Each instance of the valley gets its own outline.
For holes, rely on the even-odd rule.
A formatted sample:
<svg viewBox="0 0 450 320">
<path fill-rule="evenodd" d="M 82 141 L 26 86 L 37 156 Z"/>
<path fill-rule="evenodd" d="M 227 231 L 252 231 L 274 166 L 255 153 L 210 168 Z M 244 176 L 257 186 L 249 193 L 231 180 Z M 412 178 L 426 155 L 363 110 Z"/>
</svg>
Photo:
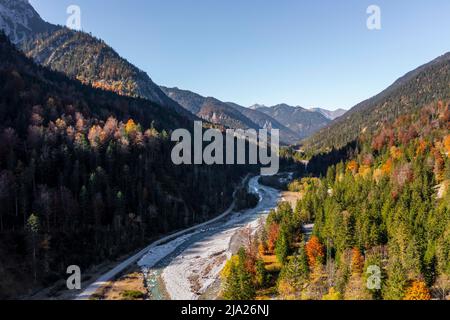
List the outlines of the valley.
<svg viewBox="0 0 450 320">
<path fill-rule="evenodd" d="M 337 27 L 311 9 L 310 24 L 324 23 L 310 30 L 291 17 L 291 9 L 271 2 L 250 9 L 239 3 L 192 5 L 180 11 L 165 7 L 166 2 L 141 1 L 134 6 L 111 5 L 110 10 L 124 20 L 118 29 L 107 30 L 108 22 L 92 14 L 99 10 L 97 2 L 83 3 L 92 17 L 85 32 L 45 21 L 34 6 L 50 17 L 58 11 L 51 4 L 25 0 L 0 0 L 0 300 L 247 300 L 450 300 L 450 53 L 445 43 L 448 19 L 432 20 L 420 30 L 423 21 L 413 23 L 417 37 L 401 36 L 390 29 L 399 22 L 393 21 L 377 31 L 346 27 L 361 20 L 354 17 L 365 8 L 350 6 L 332 19 Z M 446 11 L 416 3 L 409 8 L 419 15 Z M 83 287 L 77 291 L 67 284 L 68 270 L 82 270 L 73 277 Z M 231 97 L 225 100 L 176 87 L 177 83 L 222 97 Z M 233 35 L 230 16 L 246 14 L 235 21 L 240 31 Z M 213 314 L 215 309 L 191 309 L 186 312 Z M 330 30 L 341 36 L 339 43 L 330 40 Z M 145 10 L 154 14 L 150 19 L 137 19 Z M 336 106 L 332 109 L 299 106 L 297 100 L 308 106 Z M 162 79 L 173 85 L 158 85 L 152 79 Z M 374 65 L 361 65 L 370 56 Z M 130 28 L 135 23 L 142 24 L 142 28 Z"/>
<path fill-rule="evenodd" d="M 280 191 L 262 185 L 258 182 L 259 176 L 249 179 L 247 188 L 259 196 L 259 204 L 254 208 L 236 212 L 233 205 L 223 214 L 211 221 L 159 240 L 99 278 L 79 295 L 79 299 L 101 298 L 109 295 L 108 287 L 113 288 L 117 279 L 126 279 L 136 274 L 137 269 L 145 276 L 134 278 L 134 282 L 138 287 L 142 280 L 145 284 L 147 298 L 152 300 L 169 299 L 181 300 L 214 299 L 218 297 L 220 289 L 220 273 L 227 259 L 237 252 L 240 246 L 245 245 L 250 234 L 254 234 L 261 226 L 265 218 L 271 209 L 275 208 L 281 197 Z M 122 271 L 131 268 L 132 272 L 123 276 L 119 276 Z M 118 300 L 122 298 L 119 292 L 115 295 Z"/>
</svg>

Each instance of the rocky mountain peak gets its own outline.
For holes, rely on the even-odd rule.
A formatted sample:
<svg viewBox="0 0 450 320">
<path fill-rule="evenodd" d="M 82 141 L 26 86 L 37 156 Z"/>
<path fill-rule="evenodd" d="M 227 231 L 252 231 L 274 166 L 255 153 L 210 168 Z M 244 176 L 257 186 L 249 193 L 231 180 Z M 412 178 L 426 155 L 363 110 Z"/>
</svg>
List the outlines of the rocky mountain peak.
<svg viewBox="0 0 450 320">
<path fill-rule="evenodd" d="M 10 39 L 16 45 L 24 42 L 30 39 L 37 32 L 52 31 L 55 27 L 45 22 L 34 9 L 31 5 L 28 0 L 0 0 L 0 28 Z"/>
</svg>

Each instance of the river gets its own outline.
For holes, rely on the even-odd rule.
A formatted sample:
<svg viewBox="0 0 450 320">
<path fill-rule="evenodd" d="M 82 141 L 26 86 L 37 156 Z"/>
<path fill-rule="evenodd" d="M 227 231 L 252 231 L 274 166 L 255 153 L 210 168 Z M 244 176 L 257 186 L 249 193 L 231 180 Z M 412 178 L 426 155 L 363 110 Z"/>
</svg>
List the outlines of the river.
<svg viewBox="0 0 450 320">
<path fill-rule="evenodd" d="M 280 192 L 267 186 L 260 185 L 258 181 L 259 177 L 255 177 L 249 180 L 249 189 L 253 192 L 258 194 L 260 201 L 255 208 L 239 212 L 233 212 L 222 219 L 214 222 L 152 249 L 139 260 L 138 264 L 141 268 L 145 276 L 149 299 L 158 300 L 169 299 L 182 300 L 213 299 L 217 297 L 220 286 L 220 272 L 228 258 L 238 250 L 240 246 L 244 244 L 247 233 L 254 233 L 259 227 L 271 209 L 275 208 L 280 199 Z"/>
</svg>

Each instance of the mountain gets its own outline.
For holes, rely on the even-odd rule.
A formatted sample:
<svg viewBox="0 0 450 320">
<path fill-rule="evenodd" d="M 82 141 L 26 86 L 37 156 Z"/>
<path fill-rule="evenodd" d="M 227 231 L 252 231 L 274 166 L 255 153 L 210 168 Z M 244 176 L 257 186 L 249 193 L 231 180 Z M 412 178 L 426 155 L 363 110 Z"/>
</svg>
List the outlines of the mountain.
<svg viewBox="0 0 450 320">
<path fill-rule="evenodd" d="M 294 132 L 278 121 L 264 113 L 257 110 L 250 109 L 234 103 L 227 102 L 227 104 L 237 110 L 256 124 L 261 128 L 271 128 L 280 130 L 280 141 L 290 145 L 298 143 L 300 138 L 298 134 Z"/>
<path fill-rule="evenodd" d="M 15 45 L 29 40 L 37 33 L 46 32 L 50 32 L 58 29 L 58 27 L 43 21 L 39 15 L 29 3 L 28 0 L 0 0 L 0 27 Z"/>
<path fill-rule="evenodd" d="M 250 109 L 259 111 L 277 120 L 288 128 L 302 138 L 305 138 L 309 136 L 330 123 L 329 119 L 325 117 L 322 113 L 308 110 L 300 107 L 295 107 L 284 104 L 280 104 L 275 106 L 269 107 L 261 105 L 255 105 L 250 107 Z"/>
<path fill-rule="evenodd" d="M 383 123 L 392 121 L 402 115 L 413 113 L 430 103 L 440 99 L 444 100 L 450 97 L 450 52 L 449 52 L 422 66 L 408 73 L 396 81 L 386 89 L 377 95 L 369 99 L 362 102 L 354 107 L 343 116 L 335 120 L 329 125 L 303 141 L 304 148 L 313 152 L 321 152 L 329 150 L 332 148 L 341 148 L 353 141 L 363 132 L 369 134 L 377 129 Z"/>
<path fill-rule="evenodd" d="M 171 99 L 177 102 L 187 110 L 200 118 L 212 123 L 235 129 L 256 129 L 259 127 L 249 119 L 234 108 L 231 107 L 226 103 L 212 97 L 204 97 L 193 92 L 176 88 L 169 88 L 161 86 L 162 91 Z"/>
<path fill-rule="evenodd" d="M 112 260 L 146 246 L 160 236 L 204 222 L 225 209 L 231 202 L 234 189 L 239 181 L 251 168 L 244 166 L 175 165 L 170 157 L 174 144 L 169 137 L 167 131 L 178 128 L 192 128 L 192 122 L 174 110 L 142 98 L 133 98 L 94 88 L 37 64 L 14 47 L 0 31 L 0 299 L 10 299 L 33 293 L 45 287 L 60 286 L 59 280 L 65 279 L 67 266 L 75 264 L 86 270 L 92 266 Z"/>
<path fill-rule="evenodd" d="M 340 109 L 339 109 L 332 111 L 326 109 L 320 108 L 312 108 L 309 110 L 313 111 L 318 112 L 325 116 L 326 118 L 330 120 L 334 120 L 344 115 L 347 111 L 348 110 Z"/>
<path fill-rule="evenodd" d="M 300 136 L 273 118 L 263 113 L 256 110 L 252 110 L 231 102 L 223 102 L 211 97 L 204 97 L 191 91 L 174 88 L 161 87 L 166 95 L 197 116 L 210 122 L 231 128 L 238 129 L 249 129 L 272 128 L 280 130 L 280 141 L 285 144 L 295 144 L 300 140 Z"/>
<path fill-rule="evenodd" d="M 187 117 L 193 119 L 192 115 L 186 111 L 175 102 L 167 97 L 145 72 L 137 68 L 122 57 L 103 41 L 83 32 L 79 32 L 45 22 L 26 0 L 0 0 L 0 15 L 1 27 L 7 35 L 26 55 L 34 59 L 37 63 L 63 73 L 70 77 L 78 80 L 85 84 L 133 97 L 142 97 L 159 104 L 173 109 Z"/>
</svg>

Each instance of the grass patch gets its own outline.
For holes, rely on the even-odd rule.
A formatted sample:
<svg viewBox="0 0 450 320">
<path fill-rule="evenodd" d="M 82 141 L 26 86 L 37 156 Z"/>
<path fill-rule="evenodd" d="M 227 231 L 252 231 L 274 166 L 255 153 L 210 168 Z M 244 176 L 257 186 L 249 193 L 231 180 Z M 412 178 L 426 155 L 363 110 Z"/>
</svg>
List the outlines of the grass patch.
<svg viewBox="0 0 450 320">
<path fill-rule="evenodd" d="M 262 257 L 263 262 L 264 261 L 267 272 L 272 273 L 277 273 L 281 271 L 282 266 L 278 261 L 275 255 L 265 255 L 263 256 Z"/>
<path fill-rule="evenodd" d="M 122 293 L 122 299 L 125 300 L 142 300 L 145 298 L 145 294 L 143 292 L 134 290 L 127 290 Z"/>
<path fill-rule="evenodd" d="M 273 287 L 262 289 L 257 291 L 256 298 L 256 300 L 273 300 L 278 294 L 278 292 L 276 286 L 273 286 Z"/>
</svg>

